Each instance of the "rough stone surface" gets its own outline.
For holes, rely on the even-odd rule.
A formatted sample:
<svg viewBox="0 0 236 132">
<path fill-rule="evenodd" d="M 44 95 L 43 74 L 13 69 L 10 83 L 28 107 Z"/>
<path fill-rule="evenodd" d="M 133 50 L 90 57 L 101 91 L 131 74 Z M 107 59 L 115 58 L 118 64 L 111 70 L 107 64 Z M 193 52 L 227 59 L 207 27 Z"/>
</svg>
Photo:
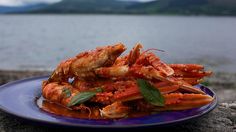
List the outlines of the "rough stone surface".
<svg viewBox="0 0 236 132">
<path fill-rule="evenodd" d="M 195 132 L 236 132 L 236 111 L 235 106 L 236 102 L 235 101 L 236 99 L 235 94 L 236 96 L 235 79 L 236 75 L 232 74 L 232 75 L 223 73 L 225 74 L 219 74 L 215 76 L 210 80 L 208 80 L 209 86 L 214 89 L 217 94 L 219 98 L 219 104 L 213 111 L 206 115 L 197 119 L 184 123 L 173 126 L 154 128 L 140 128 L 137 130 L 142 130 L 165 131 L 173 131 L 190 132 L 188 131 Z M 22 132 L 29 132 L 33 131 L 37 132 L 58 131 L 77 131 L 86 130 L 83 128 L 76 129 L 66 128 L 62 128 L 45 126 L 41 126 L 38 124 L 33 125 L 14 118 L 0 111 L 0 132 L 13 132 L 17 131 Z M 10 81 L 21 79 L 34 76 L 44 75 L 48 75 L 50 72 L 38 71 L 35 72 L 31 71 L 0 71 L 0 84 L 6 83 Z M 106 129 L 102 131 L 110 131 L 112 130 Z M 122 131 L 118 129 L 113 130 L 114 131 Z M 221 92 L 227 90 L 231 92 Z M 221 80 L 226 79 L 223 81 Z"/>
<path fill-rule="evenodd" d="M 5 84 L 5 83 L 20 79 L 24 79 L 30 77 L 40 76 L 44 75 L 48 75 L 51 73 L 48 71 L 12 71 L 0 70 L 0 85 Z"/>
</svg>

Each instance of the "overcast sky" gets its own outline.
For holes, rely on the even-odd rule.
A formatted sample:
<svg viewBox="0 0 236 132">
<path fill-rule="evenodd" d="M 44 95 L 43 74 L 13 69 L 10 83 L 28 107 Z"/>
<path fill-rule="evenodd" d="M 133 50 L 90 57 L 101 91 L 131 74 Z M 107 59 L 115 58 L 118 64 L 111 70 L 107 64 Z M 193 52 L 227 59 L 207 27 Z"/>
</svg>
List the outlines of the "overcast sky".
<svg viewBox="0 0 236 132">
<path fill-rule="evenodd" d="M 31 4 L 38 3 L 39 2 L 52 3 L 62 1 L 60 0 L 0 0 L 0 5 L 11 6 L 17 6 Z"/>
<path fill-rule="evenodd" d="M 52 3 L 62 1 L 60 0 L 0 0 L 0 5 L 11 6 L 17 6 L 30 4 L 42 2 L 48 3 Z M 126 1 L 142 1 L 140 2 L 153 1 L 151 0 L 123 0 Z"/>
</svg>

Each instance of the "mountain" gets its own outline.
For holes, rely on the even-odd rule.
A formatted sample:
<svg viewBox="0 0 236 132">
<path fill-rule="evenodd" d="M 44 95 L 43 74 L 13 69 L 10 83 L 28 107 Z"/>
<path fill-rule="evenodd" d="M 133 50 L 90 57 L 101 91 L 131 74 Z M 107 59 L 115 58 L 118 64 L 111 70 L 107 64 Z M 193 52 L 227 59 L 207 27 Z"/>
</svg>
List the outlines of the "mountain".
<svg viewBox="0 0 236 132">
<path fill-rule="evenodd" d="M 126 12 L 126 7 L 130 6 L 134 4 L 137 4 L 138 2 L 127 1 L 109 0 L 64 0 L 62 1 L 57 3 L 46 7 L 39 10 L 32 11 L 32 13 L 119 13 Z"/>
<path fill-rule="evenodd" d="M 190 14 L 194 14 L 199 15 L 197 14 L 216 15 L 236 15 L 236 0 L 159 0 L 155 1 L 146 3 L 142 3 L 130 6 L 129 9 L 132 13 L 136 13 L 138 14 L 142 13 L 147 14 L 184 14 L 188 15 Z"/>
<path fill-rule="evenodd" d="M 0 6 L 0 13 L 13 13 L 18 12 L 18 13 L 31 11 L 32 10 L 37 10 L 43 7 L 49 6 L 47 5 L 49 4 L 41 3 L 37 3 L 39 4 L 34 4 L 23 6 Z"/>
<path fill-rule="evenodd" d="M 122 0 L 61 0 L 63 1 L 53 4 L 52 4 L 38 8 L 32 8 L 29 10 L 25 10 L 27 11 L 17 10 L 24 13 L 52 13 L 56 14 L 65 13 L 85 13 L 96 14 L 94 13 L 101 14 L 172 14 L 195 15 L 236 15 L 236 0 L 159 0 L 148 2 L 120 1 Z M 1 7 L 0 10 L 1 12 Z"/>
</svg>

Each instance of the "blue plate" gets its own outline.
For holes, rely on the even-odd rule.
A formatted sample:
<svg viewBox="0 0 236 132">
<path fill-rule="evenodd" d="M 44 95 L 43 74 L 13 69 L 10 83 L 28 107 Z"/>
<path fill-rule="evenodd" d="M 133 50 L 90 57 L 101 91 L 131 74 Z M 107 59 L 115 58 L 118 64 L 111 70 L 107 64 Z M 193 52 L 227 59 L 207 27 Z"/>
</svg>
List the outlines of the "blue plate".
<svg viewBox="0 0 236 132">
<path fill-rule="evenodd" d="M 206 87 L 199 85 L 197 87 L 203 90 L 207 94 L 215 98 L 212 103 L 199 108 L 189 109 L 191 110 L 178 111 L 164 112 L 157 114 L 142 117 L 134 118 L 130 118 L 115 120 L 110 120 L 102 119 L 104 120 L 86 119 L 82 119 L 74 118 L 59 116 L 52 114 L 47 113 L 38 108 L 36 104 L 36 98 L 41 95 L 41 85 L 42 81 L 47 79 L 49 76 L 41 76 L 13 82 L 0 86 L 0 109 L 11 115 L 33 122 L 38 123 L 52 125 L 58 125 L 62 126 L 79 127 L 102 128 L 127 128 L 136 127 L 153 126 L 157 126 L 170 125 L 178 123 L 199 117 L 209 112 L 215 108 L 217 104 L 217 99 L 215 94 L 213 91 Z"/>
</svg>

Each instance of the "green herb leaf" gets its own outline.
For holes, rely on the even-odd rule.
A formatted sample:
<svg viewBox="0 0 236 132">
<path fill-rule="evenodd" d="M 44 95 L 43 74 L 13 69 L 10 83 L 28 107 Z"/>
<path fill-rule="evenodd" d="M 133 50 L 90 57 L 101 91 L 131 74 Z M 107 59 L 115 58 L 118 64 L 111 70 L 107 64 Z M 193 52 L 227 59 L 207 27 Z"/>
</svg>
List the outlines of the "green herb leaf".
<svg viewBox="0 0 236 132">
<path fill-rule="evenodd" d="M 71 92 L 69 88 L 63 88 L 62 93 L 62 94 L 66 96 L 66 98 L 70 97 L 71 96 Z"/>
<path fill-rule="evenodd" d="M 96 93 L 101 92 L 102 92 L 102 88 L 98 88 L 94 91 L 81 92 L 72 97 L 72 98 L 67 106 L 69 107 L 73 106 L 77 104 L 81 104 L 87 101 L 92 98 L 92 97 L 96 95 Z"/>
<path fill-rule="evenodd" d="M 100 93 L 98 92 L 103 92 L 103 89 L 99 87 L 95 89 L 95 92 Z"/>
<path fill-rule="evenodd" d="M 165 101 L 163 96 L 158 89 L 153 86 L 148 82 L 147 81 L 142 79 L 138 79 L 137 82 L 140 91 L 145 100 L 151 104 L 157 106 L 164 106 L 164 103 Z"/>
<path fill-rule="evenodd" d="M 74 106 L 74 105 L 83 103 L 87 101 L 91 98 L 97 93 L 94 92 L 81 92 L 79 93 L 72 97 L 72 98 L 69 104 L 68 103 L 68 107 Z"/>
<path fill-rule="evenodd" d="M 209 81 L 205 81 L 200 83 L 205 86 L 209 86 L 210 84 L 210 82 Z"/>
</svg>

